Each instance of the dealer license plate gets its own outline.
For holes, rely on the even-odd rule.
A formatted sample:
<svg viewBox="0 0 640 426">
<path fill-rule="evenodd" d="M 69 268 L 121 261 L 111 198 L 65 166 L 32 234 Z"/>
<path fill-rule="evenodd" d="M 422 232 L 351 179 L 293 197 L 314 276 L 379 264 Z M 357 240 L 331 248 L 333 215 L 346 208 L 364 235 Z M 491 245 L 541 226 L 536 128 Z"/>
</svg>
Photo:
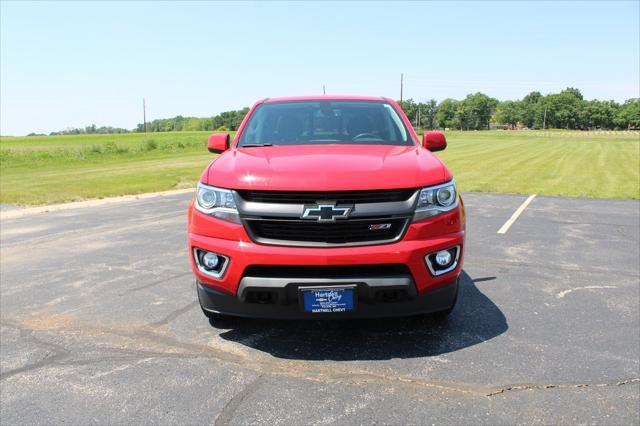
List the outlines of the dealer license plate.
<svg viewBox="0 0 640 426">
<path fill-rule="evenodd" d="M 305 312 L 320 313 L 336 313 L 354 311 L 355 290 L 355 286 L 351 287 L 325 287 L 301 288 L 303 308 Z"/>
</svg>

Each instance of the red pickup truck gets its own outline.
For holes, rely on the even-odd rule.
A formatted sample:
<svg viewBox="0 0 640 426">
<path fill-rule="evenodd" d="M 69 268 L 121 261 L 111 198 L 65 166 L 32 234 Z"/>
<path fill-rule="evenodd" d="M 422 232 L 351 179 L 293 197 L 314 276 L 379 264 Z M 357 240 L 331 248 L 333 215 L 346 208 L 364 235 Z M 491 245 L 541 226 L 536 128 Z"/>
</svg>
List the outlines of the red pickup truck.
<svg viewBox="0 0 640 426">
<path fill-rule="evenodd" d="M 465 210 L 451 173 L 432 152 L 446 148 L 446 140 L 441 132 L 425 132 L 421 142 L 399 105 L 389 98 L 320 96 L 264 99 L 253 105 L 231 142 L 229 133 L 215 133 L 208 138 L 208 150 L 220 154 L 203 172 L 188 211 L 188 233 L 189 251 L 203 314 L 213 319 L 222 315 L 298 319 L 377 317 L 425 314 L 448 315 L 456 303 L 463 256 L 465 232 Z"/>
</svg>

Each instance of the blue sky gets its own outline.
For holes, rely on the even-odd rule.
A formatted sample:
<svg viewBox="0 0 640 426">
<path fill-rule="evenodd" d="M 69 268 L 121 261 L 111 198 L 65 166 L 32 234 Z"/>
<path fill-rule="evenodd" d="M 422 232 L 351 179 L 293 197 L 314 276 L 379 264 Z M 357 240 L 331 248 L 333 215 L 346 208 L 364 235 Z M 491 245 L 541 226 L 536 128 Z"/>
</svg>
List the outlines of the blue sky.
<svg viewBox="0 0 640 426">
<path fill-rule="evenodd" d="M 0 2 L 0 132 L 6 136 L 49 131 L 92 124 L 132 128 L 142 120 L 141 99 L 147 97 L 148 119 L 176 116 L 206 116 L 252 104 L 260 97 L 321 93 L 323 82 L 329 93 L 399 96 L 399 73 L 405 74 L 405 96 L 419 100 L 463 97 L 478 90 L 502 100 L 520 98 L 533 89 L 546 93 L 572 86 L 580 88 L 586 98 L 622 100 L 640 95 L 639 2 L 392 2 L 333 2 L 235 3 L 209 2 L 182 3 L 172 2 L 96 2 Z"/>
</svg>

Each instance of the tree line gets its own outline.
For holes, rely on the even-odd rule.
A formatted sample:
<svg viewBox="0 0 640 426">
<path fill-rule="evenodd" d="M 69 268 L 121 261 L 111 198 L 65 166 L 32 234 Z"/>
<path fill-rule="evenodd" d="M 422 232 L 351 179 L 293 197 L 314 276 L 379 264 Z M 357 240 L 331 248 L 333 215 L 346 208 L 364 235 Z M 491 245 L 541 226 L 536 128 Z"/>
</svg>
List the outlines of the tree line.
<svg viewBox="0 0 640 426">
<path fill-rule="evenodd" d="M 212 131 L 216 130 L 223 131 L 237 130 L 249 108 L 247 107 L 242 109 L 233 111 L 226 111 L 211 117 L 189 117 L 177 116 L 172 118 L 162 119 L 157 119 L 146 123 L 146 128 L 147 132 L 197 131 Z M 108 127 L 98 127 L 94 124 L 81 128 L 73 128 L 55 132 L 51 132 L 50 135 L 100 134 L 125 133 L 132 133 L 145 132 L 144 123 L 139 123 L 135 129 L 130 130 L 122 128 Z M 44 134 L 31 133 L 26 136 L 44 136 Z"/>
<path fill-rule="evenodd" d="M 237 130 L 246 114 L 250 109 L 247 107 L 239 110 L 223 112 L 215 116 L 202 118 L 177 116 L 173 118 L 163 119 L 157 119 L 147 123 L 147 132 L 153 132 L 186 131 L 208 131 L 219 130 L 224 131 Z M 139 132 L 144 132 L 144 123 L 139 123 L 134 131 Z"/>
<path fill-rule="evenodd" d="M 537 91 L 531 92 L 520 100 L 499 101 L 482 93 L 469 94 L 463 100 L 445 99 L 439 103 L 432 99 L 423 103 L 415 102 L 412 98 L 402 102 L 403 110 L 413 124 L 417 127 L 446 129 L 475 130 L 489 129 L 492 123 L 512 128 L 547 129 L 551 128 L 562 129 L 594 130 L 598 129 L 607 130 L 640 129 L 640 99 L 632 98 L 621 104 L 612 100 L 585 100 L 579 90 L 574 88 L 568 88 L 560 92 L 543 95 Z"/>
<path fill-rule="evenodd" d="M 52 132 L 48 135 L 62 135 L 85 134 L 107 134 L 126 133 L 131 132 L 127 129 L 108 126 L 104 126 L 98 127 L 94 124 L 82 128 L 76 128 L 61 130 L 63 131 Z M 31 133 L 26 136 L 44 136 L 44 134 Z"/>
<path fill-rule="evenodd" d="M 402 100 L 401 107 L 415 128 L 441 129 L 479 130 L 492 128 L 492 124 L 509 128 L 547 129 L 610 130 L 640 129 L 640 98 L 633 98 L 621 103 L 611 100 L 585 100 L 579 90 L 574 88 L 568 88 L 560 92 L 543 95 L 535 90 L 519 100 L 499 101 L 480 92 L 468 95 L 462 100 L 447 98 L 438 103 L 433 99 L 423 102 L 417 102 L 412 99 Z M 148 132 L 237 130 L 249 108 L 227 111 L 211 117 L 188 117 L 178 116 L 171 118 L 154 120 L 145 124 Z M 135 129 L 129 130 L 121 128 L 88 126 L 84 128 L 70 129 L 52 133 L 50 135 L 122 133 L 145 131 L 144 123 L 139 123 Z"/>
</svg>

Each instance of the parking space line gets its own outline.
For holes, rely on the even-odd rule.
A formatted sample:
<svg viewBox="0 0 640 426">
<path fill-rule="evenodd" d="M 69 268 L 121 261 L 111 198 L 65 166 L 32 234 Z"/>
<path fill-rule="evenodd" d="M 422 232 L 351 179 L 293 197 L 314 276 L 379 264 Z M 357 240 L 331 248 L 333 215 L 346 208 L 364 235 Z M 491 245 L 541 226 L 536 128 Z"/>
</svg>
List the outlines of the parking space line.
<svg viewBox="0 0 640 426">
<path fill-rule="evenodd" d="M 507 221 L 503 225 L 497 232 L 499 234 L 505 234 L 526 208 L 532 201 L 536 196 L 536 194 L 532 194 L 524 201 Z"/>
</svg>

